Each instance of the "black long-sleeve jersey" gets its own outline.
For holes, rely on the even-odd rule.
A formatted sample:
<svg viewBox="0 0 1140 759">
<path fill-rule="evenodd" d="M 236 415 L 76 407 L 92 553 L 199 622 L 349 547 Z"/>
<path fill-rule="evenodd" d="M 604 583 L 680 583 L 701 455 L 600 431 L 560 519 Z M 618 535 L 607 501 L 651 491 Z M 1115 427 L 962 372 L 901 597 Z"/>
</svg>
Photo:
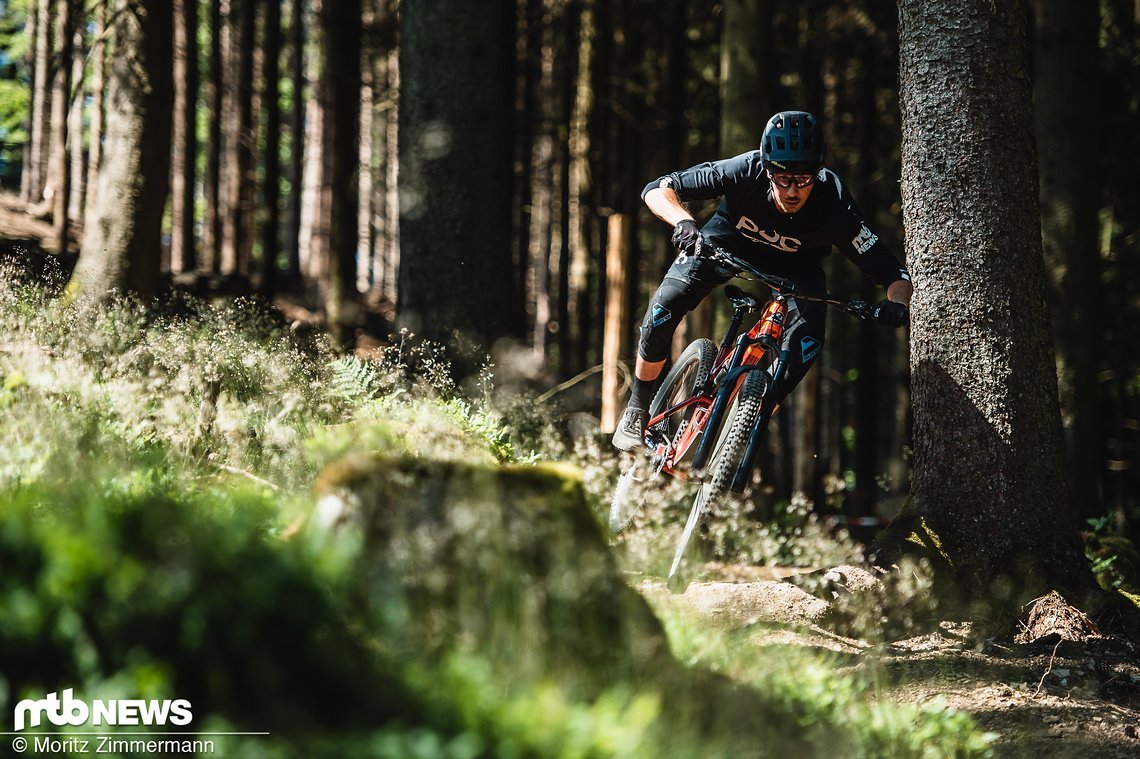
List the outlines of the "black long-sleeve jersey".
<svg viewBox="0 0 1140 759">
<path fill-rule="evenodd" d="M 797 213 L 786 214 L 778 210 L 773 200 L 774 191 L 762 165 L 759 150 L 727 159 L 704 163 L 658 178 L 644 188 L 642 197 L 656 187 L 672 187 L 681 201 L 723 199 L 715 213 L 703 227 L 703 233 L 711 242 L 754 264 L 762 271 L 796 281 L 803 288 L 822 289 L 824 285 L 823 259 L 836 246 L 873 281 L 884 287 L 900 279 L 910 280 L 909 273 L 866 223 L 840 178 L 828 168 L 820 169 L 809 197 Z"/>
</svg>

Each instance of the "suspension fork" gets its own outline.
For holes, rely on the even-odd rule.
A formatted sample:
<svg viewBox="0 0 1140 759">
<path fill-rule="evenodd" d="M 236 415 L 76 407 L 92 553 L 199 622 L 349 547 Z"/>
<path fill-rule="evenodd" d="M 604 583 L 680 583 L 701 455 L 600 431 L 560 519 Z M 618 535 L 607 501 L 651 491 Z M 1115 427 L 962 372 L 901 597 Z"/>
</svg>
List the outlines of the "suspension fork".
<svg viewBox="0 0 1140 759">
<path fill-rule="evenodd" d="M 727 408 L 733 397 L 740 379 L 749 371 L 766 371 L 766 367 L 760 364 L 741 364 L 744 353 L 750 346 L 759 345 L 775 350 L 768 335 L 749 339 L 747 335 L 741 335 L 728 365 L 730 369 L 720 381 L 715 400 L 704 425 L 704 430 L 694 454 L 690 469 L 698 470 L 704 467 L 711 453 L 713 444 Z"/>
<path fill-rule="evenodd" d="M 788 350 L 778 350 L 775 368 L 770 379 L 768 392 L 764 396 L 759 417 L 750 434 L 747 445 L 730 487 L 731 492 L 742 493 L 747 484 L 760 450 L 765 440 L 770 420 L 777 406 L 773 401 L 773 390 L 783 378 L 787 362 Z"/>
</svg>

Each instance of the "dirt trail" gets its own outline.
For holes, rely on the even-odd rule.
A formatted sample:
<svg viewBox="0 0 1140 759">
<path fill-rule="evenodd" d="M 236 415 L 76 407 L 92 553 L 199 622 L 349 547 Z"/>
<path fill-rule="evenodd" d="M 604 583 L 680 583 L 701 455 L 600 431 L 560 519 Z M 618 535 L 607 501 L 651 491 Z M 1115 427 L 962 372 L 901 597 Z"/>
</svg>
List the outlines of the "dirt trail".
<svg viewBox="0 0 1140 759">
<path fill-rule="evenodd" d="M 721 566 L 712 568 L 713 581 L 693 582 L 679 598 L 694 611 L 722 628 L 747 631 L 756 646 L 797 645 L 834 652 L 844 672 L 876 671 L 880 698 L 919 706 L 941 696 L 949 706 L 971 713 L 982 730 L 996 734 L 994 749 L 999 757 L 1140 757 L 1140 700 L 1137 696 L 1138 676 L 1106 665 L 1111 656 L 1093 646 L 1067 642 L 1027 644 L 980 638 L 970 623 L 950 620 L 939 622 L 933 632 L 872 643 L 849 635 L 849 611 L 883 590 L 875 574 L 857 567 L 840 567 L 811 574 L 813 581 L 794 571 L 770 571 L 762 580 L 754 569 Z M 646 579 L 637 586 L 651 601 L 670 594 L 663 581 Z"/>
</svg>

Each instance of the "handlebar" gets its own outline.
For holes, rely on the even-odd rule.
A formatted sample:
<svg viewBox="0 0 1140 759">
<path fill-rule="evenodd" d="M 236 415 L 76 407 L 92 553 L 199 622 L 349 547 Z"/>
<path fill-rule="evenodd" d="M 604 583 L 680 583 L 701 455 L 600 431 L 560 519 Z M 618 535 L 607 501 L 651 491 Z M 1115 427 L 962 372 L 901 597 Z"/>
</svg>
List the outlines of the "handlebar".
<svg viewBox="0 0 1140 759">
<path fill-rule="evenodd" d="M 762 272 L 752 265 L 721 248 L 705 243 L 705 247 L 712 252 L 707 255 L 709 259 L 736 274 L 748 274 L 751 278 L 764 283 L 774 290 L 795 299 L 824 303 L 864 320 L 872 318 L 873 306 L 865 301 L 859 299 L 843 300 L 831 294 L 815 295 L 798 290 L 794 282 Z"/>
</svg>

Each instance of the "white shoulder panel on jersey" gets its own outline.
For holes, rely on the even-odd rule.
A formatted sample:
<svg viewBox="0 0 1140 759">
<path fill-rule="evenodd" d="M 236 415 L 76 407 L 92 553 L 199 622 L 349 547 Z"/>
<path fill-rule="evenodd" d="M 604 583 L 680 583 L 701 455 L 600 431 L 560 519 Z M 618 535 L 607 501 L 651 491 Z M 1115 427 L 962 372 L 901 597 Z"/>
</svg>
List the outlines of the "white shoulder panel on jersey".
<svg viewBox="0 0 1140 759">
<path fill-rule="evenodd" d="M 838 176 L 830 170 L 826 168 L 822 168 L 819 172 L 818 176 L 820 180 L 825 181 L 830 177 L 834 182 L 836 188 L 837 196 L 842 197 L 842 185 Z"/>
</svg>

